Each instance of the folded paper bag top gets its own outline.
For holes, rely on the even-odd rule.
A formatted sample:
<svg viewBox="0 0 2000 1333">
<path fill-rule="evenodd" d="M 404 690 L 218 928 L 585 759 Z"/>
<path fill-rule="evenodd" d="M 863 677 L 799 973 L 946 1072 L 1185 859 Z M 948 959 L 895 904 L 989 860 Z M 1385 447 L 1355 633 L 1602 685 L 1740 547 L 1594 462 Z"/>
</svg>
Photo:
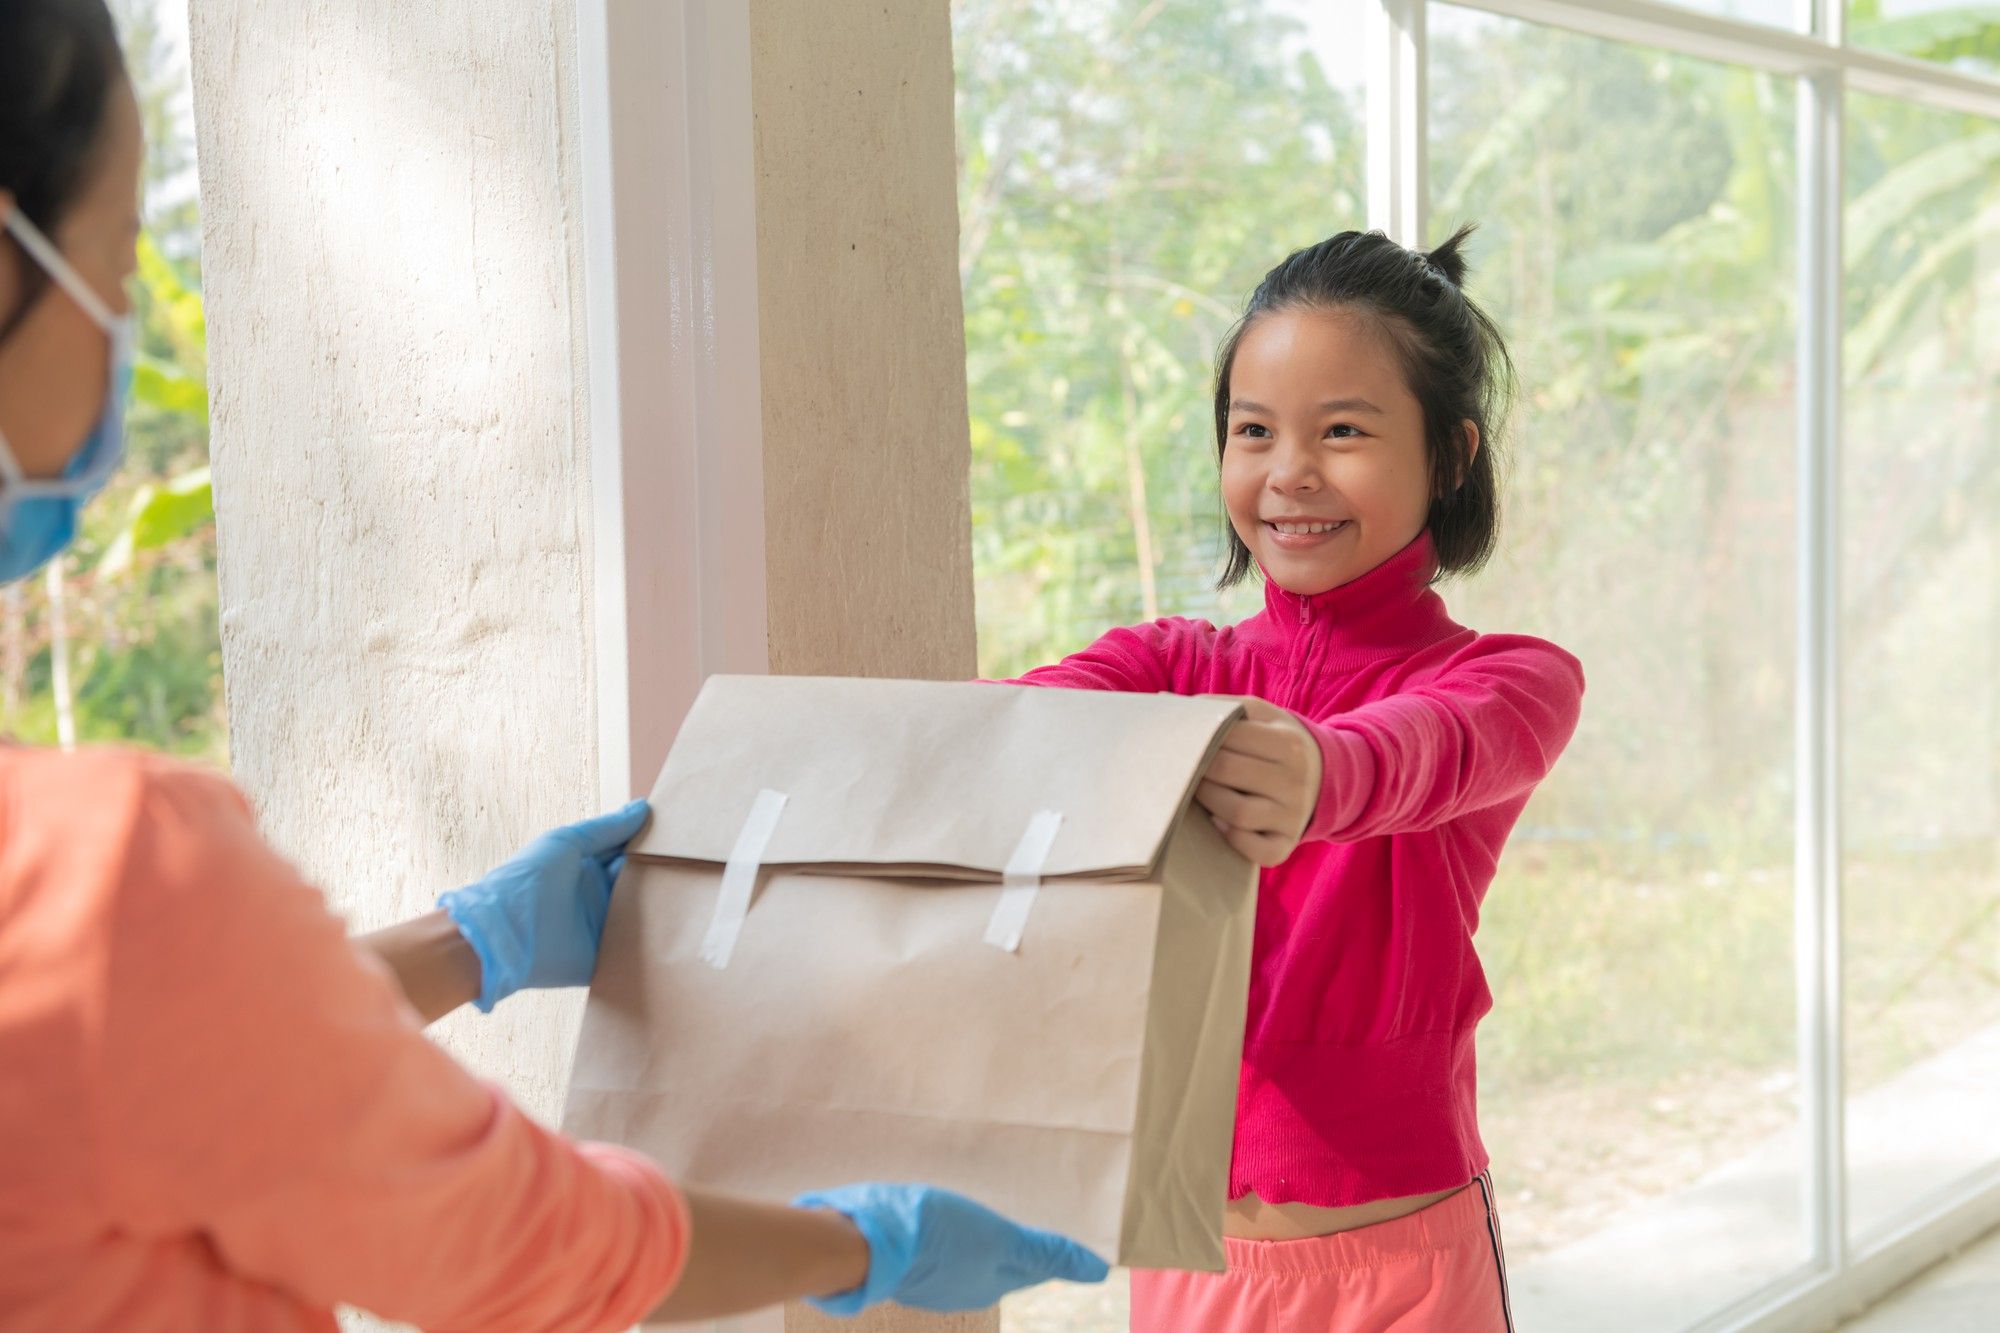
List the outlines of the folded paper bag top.
<svg viewBox="0 0 2000 1333">
<path fill-rule="evenodd" d="M 1218 1270 L 1254 916 L 1256 869 L 1230 850 L 1192 800 L 1192 790 L 1241 706 L 1222 700 L 904 681 L 715 677 L 692 709 L 654 791 L 655 822 L 635 845 L 613 902 L 574 1069 L 565 1128 L 645 1150 L 685 1183 L 773 1198 L 854 1179 L 921 1179 L 964 1191 L 1021 1220 L 1070 1233 L 1107 1257 L 1134 1266 Z M 757 891 L 724 970 L 703 963 L 746 823 L 764 824 Z M 1007 872 L 1033 830 L 1044 844 L 1038 894 L 1017 954 L 986 942 Z"/>
<path fill-rule="evenodd" d="M 1226 725 L 1243 712 L 1232 700 L 895 680 L 717 676 L 709 681 L 688 716 L 652 794 L 655 819 L 628 852 L 641 857 L 725 862 L 760 787 L 785 794 L 786 807 L 762 858 L 764 865 L 854 869 L 955 878 L 998 878 L 1037 811 L 1061 813 L 1064 825 L 1042 869 L 1043 877 L 1139 877 L 1155 865 Z"/>
</svg>

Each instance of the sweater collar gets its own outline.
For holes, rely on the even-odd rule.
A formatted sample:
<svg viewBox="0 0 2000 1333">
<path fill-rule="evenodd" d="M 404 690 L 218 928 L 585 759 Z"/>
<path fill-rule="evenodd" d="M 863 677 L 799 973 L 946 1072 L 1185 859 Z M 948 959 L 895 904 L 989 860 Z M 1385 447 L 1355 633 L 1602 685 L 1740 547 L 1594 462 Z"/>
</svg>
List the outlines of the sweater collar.
<svg viewBox="0 0 2000 1333">
<path fill-rule="evenodd" d="M 1430 587 L 1438 568 L 1430 534 L 1426 530 L 1399 552 L 1362 576 L 1312 597 L 1290 593 L 1265 574 L 1265 614 L 1277 635 L 1290 641 L 1315 631 L 1336 648 L 1354 650 L 1407 648 L 1429 640 L 1450 623 L 1442 600 Z"/>
</svg>

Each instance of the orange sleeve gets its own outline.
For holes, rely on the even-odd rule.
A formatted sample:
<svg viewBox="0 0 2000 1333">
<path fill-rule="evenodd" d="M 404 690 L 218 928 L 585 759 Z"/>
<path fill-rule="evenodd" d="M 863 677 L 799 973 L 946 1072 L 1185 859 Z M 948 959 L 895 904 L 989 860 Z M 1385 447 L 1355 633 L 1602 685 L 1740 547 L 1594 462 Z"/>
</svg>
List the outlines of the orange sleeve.
<svg viewBox="0 0 2000 1333">
<path fill-rule="evenodd" d="M 187 770 L 152 770 L 136 797 L 113 905 L 108 995 L 95 1076 L 105 1185 L 116 1216 L 139 1234 L 205 1233 L 227 1269 L 320 1305 L 345 1303 L 432 1329 L 608 1330 L 629 1328 L 669 1292 L 685 1260 L 689 1230 L 683 1199 L 650 1161 L 613 1147 L 574 1143 L 534 1123 L 496 1089 L 477 1081 L 423 1036 L 388 972 L 353 948 L 318 894 L 260 840 L 244 799 L 224 780 Z"/>
</svg>

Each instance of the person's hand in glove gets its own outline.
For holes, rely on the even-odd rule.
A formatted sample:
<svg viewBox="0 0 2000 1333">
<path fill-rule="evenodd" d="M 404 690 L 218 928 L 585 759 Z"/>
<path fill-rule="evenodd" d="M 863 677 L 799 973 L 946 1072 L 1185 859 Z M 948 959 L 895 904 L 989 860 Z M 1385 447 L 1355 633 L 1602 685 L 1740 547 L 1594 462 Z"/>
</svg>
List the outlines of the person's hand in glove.
<svg viewBox="0 0 2000 1333">
<path fill-rule="evenodd" d="M 478 957 L 482 984 L 474 1004 L 485 1013 L 518 989 L 582 986 L 591 981 L 614 882 L 623 863 L 625 847 L 647 823 L 651 806 L 639 799 L 614 812 L 547 832 L 477 882 L 441 896 L 440 906 Z"/>
<path fill-rule="evenodd" d="M 928 1311 L 960 1311 L 988 1308 L 1009 1292 L 1053 1279 L 1090 1283 L 1103 1282 L 1109 1271 L 1104 1261 L 1078 1244 L 1054 1233 L 1023 1227 L 956 1193 L 923 1185 L 861 1184 L 802 1195 L 793 1206 L 834 1210 L 850 1218 L 867 1242 L 870 1260 L 866 1281 L 854 1289 L 811 1301 L 830 1314 L 851 1315 L 884 1300 Z"/>
</svg>

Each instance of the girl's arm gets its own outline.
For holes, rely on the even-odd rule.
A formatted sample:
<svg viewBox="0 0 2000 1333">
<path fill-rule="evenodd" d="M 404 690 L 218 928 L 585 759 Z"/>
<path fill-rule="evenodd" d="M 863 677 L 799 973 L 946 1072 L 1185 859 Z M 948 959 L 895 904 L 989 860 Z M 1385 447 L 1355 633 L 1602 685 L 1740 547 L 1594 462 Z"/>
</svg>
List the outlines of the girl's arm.
<svg viewBox="0 0 2000 1333">
<path fill-rule="evenodd" d="M 1465 814 L 1526 795 L 1547 775 L 1575 732 L 1584 688 L 1582 668 L 1574 657 L 1546 641 L 1490 635 L 1423 684 L 1307 727 L 1319 745 L 1323 772 L 1318 801 L 1304 837 L 1345 842 L 1435 827 Z"/>
<path fill-rule="evenodd" d="M 1174 680 L 1185 677 L 1191 661 L 1212 629 L 1204 623 L 1181 620 L 1163 620 L 1141 625 L 1113 628 L 1085 649 L 1052 664 L 1033 669 L 1017 679 L 998 683 L 1142 693 L 1176 692 Z"/>
<path fill-rule="evenodd" d="M 1577 725 L 1584 682 L 1579 664 L 1568 653 L 1535 639 L 1488 641 L 1426 683 L 1318 724 L 1258 699 L 1244 699 L 1248 717 L 1234 726 L 1197 789 L 1197 798 L 1233 848 L 1264 867 L 1282 864 L 1303 840 L 1351 841 L 1432 827 L 1524 794 L 1546 777 Z"/>
</svg>

